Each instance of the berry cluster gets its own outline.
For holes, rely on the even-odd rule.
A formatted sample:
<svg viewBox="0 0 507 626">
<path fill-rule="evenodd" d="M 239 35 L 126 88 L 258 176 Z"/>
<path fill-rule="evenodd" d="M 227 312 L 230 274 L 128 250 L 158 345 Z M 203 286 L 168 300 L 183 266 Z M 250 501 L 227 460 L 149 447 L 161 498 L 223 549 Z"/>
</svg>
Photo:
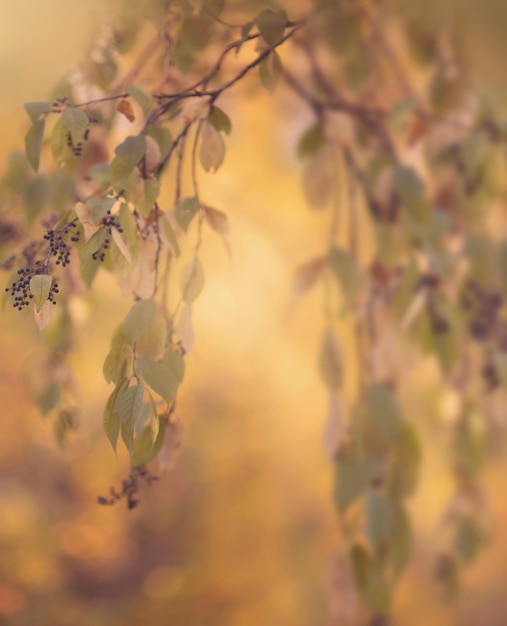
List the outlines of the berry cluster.
<svg viewBox="0 0 507 626">
<path fill-rule="evenodd" d="M 75 144 L 74 144 L 72 136 L 69 130 L 66 135 L 66 143 L 76 157 L 80 157 L 82 155 L 83 147 L 83 142 L 79 141 Z M 87 128 L 84 133 L 83 140 L 86 141 L 89 136 L 89 129 Z"/>
<path fill-rule="evenodd" d="M 121 491 L 117 491 L 114 486 L 110 486 L 110 495 L 106 497 L 100 495 L 97 500 L 98 504 L 106 506 L 113 505 L 118 501 L 124 498 L 126 499 L 128 509 L 130 510 L 138 506 L 140 502 L 136 497 L 139 490 L 141 481 L 148 485 L 150 485 L 159 479 L 159 477 L 150 473 L 148 469 L 144 466 L 140 466 L 132 469 L 128 477 L 122 481 L 122 486 Z"/>
<path fill-rule="evenodd" d="M 68 223 L 58 230 L 49 229 L 44 236 L 43 239 L 49 243 L 49 257 L 56 257 L 55 262 L 56 265 L 62 265 L 62 267 L 66 267 L 70 261 L 71 250 L 65 238 L 70 235 L 70 240 L 74 243 L 79 242 L 80 236 L 80 232 L 78 229 L 78 222 L 76 217 L 75 219 Z"/>
<path fill-rule="evenodd" d="M 27 267 L 21 268 L 17 271 L 19 278 L 10 285 L 12 286 L 4 288 L 6 292 L 10 292 L 10 294 L 13 299 L 13 307 L 21 311 L 24 307 L 28 307 L 33 296 L 30 292 L 30 282 L 33 276 L 47 274 L 47 267 L 42 264 L 42 262 L 38 261 L 35 268 Z M 56 305 L 55 295 L 59 293 L 59 287 L 57 282 L 53 280 L 48 297 L 49 301 Z"/>
<path fill-rule="evenodd" d="M 473 281 L 468 281 L 461 295 L 460 300 L 461 307 L 469 314 L 469 330 L 472 336 L 477 340 L 482 342 L 491 338 L 495 335 L 499 318 L 500 310 L 503 304 L 503 298 L 502 294 L 494 290 L 488 290 Z"/>
<path fill-rule="evenodd" d="M 112 215 L 109 210 L 106 215 L 102 218 L 101 223 L 102 228 L 109 234 L 104 240 L 100 247 L 92 255 L 92 260 L 103 262 L 105 259 L 107 249 L 108 250 L 110 243 L 110 239 L 112 232 L 113 227 L 120 233 L 124 232 L 119 220 L 116 216 Z"/>
</svg>

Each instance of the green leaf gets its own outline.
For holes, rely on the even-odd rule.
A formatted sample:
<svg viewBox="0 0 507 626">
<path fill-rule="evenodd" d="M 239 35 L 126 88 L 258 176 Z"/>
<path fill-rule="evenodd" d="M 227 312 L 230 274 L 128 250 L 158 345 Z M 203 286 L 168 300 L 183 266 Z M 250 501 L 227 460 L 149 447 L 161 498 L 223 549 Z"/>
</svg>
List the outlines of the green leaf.
<svg viewBox="0 0 507 626">
<path fill-rule="evenodd" d="M 185 362 L 184 357 L 170 348 L 163 354 L 162 363 L 169 368 L 169 370 L 173 373 L 177 380 L 181 383 L 183 380 L 185 369 Z"/>
<path fill-rule="evenodd" d="M 236 56 L 237 56 L 241 48 L 247 39 L 254 24 L 254 22 L 249 22 L 242 25 L 241 30 L 241 40 L 236 49 Z"/>
<path fill-rule="evenodd" d="M 162 218 L 162 225 L 166 236 L 169 243 L 173 249 L 176 257 L 179 257 L 181 253 L 177 238 L 175 233 L 170 223 L 165 215 Z"/>
<path fill-rule="evenodd" d="M 338 282 L 344 298 L 351 304 L 362 284 L 363 278 L 355 258 L 350 252 L 338 247 L 334 247 L 330 252 L 328 258 L 328 263 Z"/>
<path fill-rule="evenodd" d="M 61 115 L 61 121 L 66 130 L 71 133 L 73 143 L 76 144 L 82 140 L 85 132 L 89 125 L 89 119 L 87 114 L 82 109 L 68 106 L 63 111 Z"/>
<path fill-rule="evenodd" d="M 388 386 L 382 383 L 374 383 L 366 390 L 365 397 L 365 405 L 370 414 L 386 436 L 390 441 L 394 441 L 399 434 L 403 423 L 403 418 L 393 393 Z"/>
<path fill-rule="evenodd" d="M 144 114 L 146 115 L 152 106 L 153 102 L 153 99 L 150 93 L 140 86 L 128 83 L 124 85 L 127 92 L 136 102 L 142 109 Z"/>
<path fill-rule="evenodd" d="M 481 174 L 487 164 L 492 152 L 492 143 L 484 131 L 476 131 L 467 136 L 462 142 L 459 149 L 463 166 L 465 171 L 465 175 L 473 181 L 477 176 Z"/>
<path fill-rule="evenodd" d="M 123 334 L 132 347 L 135 343 L 137 338 L 145 332 L 151 323 L 157 310 L 155 302 L 151 300 L 138 300 L 129 311 L 123 322 L 122 326 Z"/>
<path fill-rule="evenodd" d="M 383 574 L 381 564 L 379 561 L 371 557 L 363 546 L 357 544 L 352 547 L 350 553 L 350 557 L 354 574 L 355 581 L 358 589 L 365 602 L 371 610 L 382 615 L 386 615 L 389 610 L 391 592 Z"/>
<path fill-rule="evenodd" d="M 34 399 L 37 406 L 43 415 L 46 415 L 59 404 L 61 393 L 61 385 L 56 382 L 52 381 L 41 390 L 34 394 Z"/>
<path fill-rule="evenodd" d="M 214 17 L 218 17 L 222 12 L 225 6 L 225 0 L 204 0 L 203 6 L 201 10 L 202 12 L 206 12 Z"/>
<path fill-rule="evenodd" d="M 174 213 L 176 221 L 181 228 L 186 232 L 190 223 L 201 207 L 197 197 L 193 196 L 184 199 L 175 206 Z"/>
<path fill-rule="evenodd" d="M 173 58 L 176 66 L 184 75 L 188 72 L 194 61 L 196 53 L 204 49 L 210 42 L 214 27 L 213 21 L 208 15 L 201 15 L 199 16 L 192 16 L 184 20 L 180 29 L 176 46 L 173 53 Z"/>
<path fill-rule="evenodd" d="M 178 387 L 178 380 L 167 366 L 148 358 L 143 357 L 136 359 L 136 369 L 138 373 L 148 386 L 150 387 L 167 402 L 171 402 L 176 394 Z"/>
<path fill-rule="evenodd" d="M 116 386 L 107 401 L 104 413 L 103 422 L 104 430 L 115 452 L 116 452 L 117 441 L 120 429 L 120 421 L 117 403 L 117 399 L 120 391 L 124 388 L 127 383 L 127 379 L 125 378 L 117 382 Z"/>
<path fill-rule="evenodd" d="M 487 447 L 486 440 L 486 430 L 484 420 L 484 416 L 476 409 L 472 405 L 468 404 L 464 408 L 455 425 L 454 444 L 454 452 L 457 465 L 460 471 L 474 476 L 481 468 L 485 460 Z"/>
<path fill-rule="evenodd" d="M 256 17 L 255 22 L 265 42 L 270 46 L 272 46 L 279 42 L 283 36 L 287 19 L 285 12 L 278 13 L 268 9 L 263 11 Z"/>
<path fill-rule="evenodd" d="M 334 497 L 338 510 L 342 513 L 365 493 L 377 476 L 379 469 L 379 464 L 377 460 L 367 459 L 359 459 L 353 456 L 346 456 L 338 460 L 335 479 Z"/>
<path fill-rule="evenodd" d="M 225 155 L 225 145 L 221 135 L 215 127 L 208 123 L 202 123 L 200 132 L 201 142 L 199 153 L 200 162 L 203 168 L 206 172 L 213 171 L 217 171 L 223 162 Z"/>
<path fill-rule="evenodd" d="M 103 364 L 103 374 L 107 383 L 112 382 L 116 383 L 126 377 L 129 371 L 131 365 L 132 355 L 132 350 L 122 331 L 122 327 L 120 325 L 115 332 L 112 339 L 110 350 Z"/>
<path fill-rule="evenodd" d="M 322 338 L 318 362 L 320 374 L 323 381 L 328 388 L 333 391 L 341 388 L 343 381 L 343 367 L 341 351 L 338 341 L 331 328 L 325 330 Z"/>
<path fill-rule="evenodd" d="M 396 579 L 399 576 L 408 563 L 412 549 L 412 537 L 409 518 L 402 506 L 398 503 L 393 503 L 394 524 L 390 548 L 390 559 L 392 564 L 393 574 Z"/>
<path fill-rule="evenodd" d="M 207 120 L 217 131 L 222 131 L 226 133 L 226 134 L 230 134 L 232 127 L 231 121 L 227 114 L 220 108 L 215 105 L 212 105 L 209 112 Z"/>
<path fill-rule="evenodd" d="M 123 163 L 126 169 L 126 173 L 128 173 L 140 162 L 144 155 L 146 150 L 146 141 L 144 135 L 138 135 L 134 136 L 129 136 L 120 144 L 115 149 L 115 154 Z"/>
<path fill-rule="evenodd" d="M 143 182 L 141 195 L 136 201 L 136 207 L 141 215 L 147 217 L 150 213 L 158 197 L 160 189 L 160 185 L 158 179 L 144 179 Z"/>
<path fill-rule="evenodd" d="M 165 436 L 166 420 L 160 420 L 157 415 L 152 415 L 152 424 L 146 427 L 141 435 L 134 440 L 131 456 L 131 460 L 133 467 L 148 464 L 152 459 L 156 457 L 160 450 Z M 155 429 L 153 427 L 154 420 L 158 422 L 159 426 L 154 438 Z"/>
<path fill-rule="evenodd" d="M 157 309 L 148 327 L 136 340 L 136 356 L 141 357 L 147 357 L 155 359 L 161 354 L 165 347 L 167 339 L 167 329 L 165 320 L 162 314 Z"/>
<path fill-rule="evenodd" d="M 403 498 L 411 495 L 414 491 L 417 485 L 419 468 L 421 457 L 420 445 L 413 427 L 405 421 L 401 426 L 399 433 L 394 442 L 392 449 L 391 458 L 389 466 L 388 487 L 389 492 L 394 496 Z"/>
<path fill-rule="evenodd" d="M 25 102 L 24 106 L 32 122 L 35 123 L 39 120 L 44 113 L 51 109 L 51 103 L 47 101 L 35 101 L 31 102 Z"/>
<path fill-rule="evenodd" d="M 263 59 L 259 65 L 259 74 L 261 82 L 268 91 L 272 92 L 276 87 L 282 74 L 283 69 L 280 57 L 276 51 L 273 51 L 269 56 Z"/>
<path fill-rule="evenodd" d="M 37 311 L 39 311 L 43 305 L 48 299 L 53 281 L 51 276 L 43 274 L 39 274 L 32 277 L 30 281 L 30 291 L 33 296 Z"/>
<path fill-rule="evenodd" d="M 45 127 L 45 120 L 40 120 L 35 122 L 28 130 L 25 136 L 25 150 L 27 159 L 34 171 L 38 171 L 40 159 L 40 155 Z"/>
<path fill-rule="evenodd" d="M 54 159 L 57 165 L 65 165 L 73 171 L 79 159 L 75 156 L 67 142 L 67 130 L 60 117 L 52 130 L 50 143 Z"/>
<path fill-rule="evenodd" d="M 454 539 L 454 546 L 457 553 L 465 563 L 469 563 L 476 557 L 477 553 L 484 541 L 483 534 L 475 523 L 469 517 L 463 517 L 458 521 Z"/>
<path fill-rule="evenodd" d="M 325 135 L 323 127 L 320 123 L 315 123 L 308 127 L 300 138 L 297 147 L 297 155 L 302 158 L 310 156 L 317 153 L 323 146 L 325 142 Z"/>
<path fill-rule="evenodd" d="M 119 391 L 116 403 L 120 421 L 122 438 L 129 452 L 132 450 L 133 438 L 136 422 L 141 412 L 144 394 L 144 384 L 140 383 L 127 388 L 123 387 Z"/>
<path fill-rule="evenodd" d="M 379 556 L 385 553 L 394 531 L 394 516 L 392 504 L 386 495 L 375 490 L 369 490 L 365 499 L 365 509 L 366 535 L 373 553 Z"/>
<path fill-rule="evenodd" d="M 153 124 L 149 126 L 147 134 L 153 138 L 157 143 L 160 149 L 161 154 L 166 155 L 172 143 L 172 137 L 170 129 Z"/>
<path fill-rule="evenodd" d="M 200 295 L 204 287 L 205 281 L 204 269 L 199 259 L 196 257 L 184 267 L 180 275 L 180 288 L 184 302 L 191 303 Z"/>
</svg>

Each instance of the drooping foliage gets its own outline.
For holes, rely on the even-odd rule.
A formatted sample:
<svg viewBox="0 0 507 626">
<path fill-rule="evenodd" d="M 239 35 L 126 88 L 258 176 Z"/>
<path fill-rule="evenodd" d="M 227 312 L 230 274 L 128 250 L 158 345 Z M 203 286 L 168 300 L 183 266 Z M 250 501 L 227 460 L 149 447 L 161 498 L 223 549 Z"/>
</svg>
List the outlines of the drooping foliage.
<svg viewBox="0 0 507 626">
<path fill-rule="evenodd" d="M 502 394 L 507 382 L 507 319 L 505 313 L 507 241 L 504 237 L 505 124 L 471 78 L 453 30 L 423 19 L 413 8 L 358 0 L 323 0 L 287 4 L 223 0 L 131 2 L 123 6 L 116 21 L 106 27 L 80 67 L 61 81 L 49 100 L 24 104 L 29 118 L 24 154 L 13 154 L 1 182 L 4 201 L 0 225 L 2 268 L 8 272 L 5 300 L 21 312 L 30 311 L 39 329 L 48 335 L 43 372 L 32 380 L 33 398 L 43 413 L 53 416 L 58 439 L 62 444 L 78 410 L 68 358 L 73 346 L 73 317 L 68 304 L 76 290 L 91 290 L 98 272 L 111 272 L 133 305 L 114 331 L 105 361 L 96 365 L 112 388 L 103 413 L 104 431 L 114 449 L 124 444 L 136 469 L 150 463 L 177 432 L 174 414 L 180 385 L 184 384 L 185 357 L 193 346 L 192 305 L 205 287 L 206 269 L 200 257 L 201 241 L 214 230 L 229 248 L 228 207 L 211 207 L 199 189 L 199 177 L 216 172 L 227 157 L 227 141 L 235 120 L 225 111 L 228 94 L 255 82 L 277 97 L 281 89 L 306 105 L 313 118 L 297 142 L 297 155 L 303 164 L 302 189 L 311 210 L 327 214 L 330 225 L 320 253 L 295 270 L 295 290 L 300 297 L 321 283 L 326 328 L 316 352 L 319 371 L 331 398 L 325 443 L 336 475 L 334 496 L 347 557 L 344 567 L 375 620 L 389 614 L 394 584 L 410 558 L 412 532 L 406 502 L 417 487 L 422 445 L 417 426 L 404 410 L 397 392 L 408 364 L 432 354 L 438 362 L 443 382 L 460 395 L 452 450 L 456 493 L 447 513 L 451 538 L 438 563 L 438 575 L 450 589 L 455 586 L 460 566 L 473 560 L 488 531 L 478 475 L 487 454 L 487 396 Z M 354 337 L 354 355 L 345 353 L 341 336 L 345 323 Z M 344 388 L 344 371 L 354 369 L 355 391 Z M 190 250 L 189 261 L 179 268 L 181 250 Z"/>
</svg>

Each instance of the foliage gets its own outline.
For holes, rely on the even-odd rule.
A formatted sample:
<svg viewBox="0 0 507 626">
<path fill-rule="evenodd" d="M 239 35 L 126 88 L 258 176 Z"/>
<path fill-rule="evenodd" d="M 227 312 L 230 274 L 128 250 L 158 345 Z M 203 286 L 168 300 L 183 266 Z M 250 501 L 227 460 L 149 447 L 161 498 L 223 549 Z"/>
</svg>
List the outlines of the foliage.
<svg viewBox="0 0 507 626">
<path fill-rule="evenodd" d="M 184 382 L 185 357 L 193 345 L 192 306 L 205 287 L 207 271 L 199 257 L 206 226 L 220 236 L 229 250 L 229 226 L 226 211 L 208 205 L 199 188 L 200 170 L 214 174 L 223 164 L 234 122 L 227 112 L 226 96 L 257 72 L 259 84 L 271 93 L 283 88 L 310 110 L 313 118 L 298 140 L 296 152 L 302 163 L 302 188 L 311 209 L 329 215 L 329 231 L 320 253 L 296 269 L 295 289 L 299 297 L 321 285 L 325 328 L 318 351 L 318 369 L 332 400 L 325 442 L 336 472 L 334 496 L 348 559 L 347 572 L 374 619 L 389 615 L 394 585 L 410 558 L 412 534 L 406 501 L 417 487 L 422 444 L 417 430 L 397 395 L 405 364 L 432 355 L 438 362 L 444 384 L 461 394 L 453 441 L 456 492 L 446 517 L 452 533 L 448 546 L 439 557 L 438 576 L 452 590 L 460 566 L 473 560 L 488 531 L 478 475 L 487 454 L 488 417 L 484 398 L 507 386 L 505 295 L 506 240 L 502 238 L 505 126 L 491 106 L 475 89 L 460 58 L 459 43 L 447 29 L 413 22 L 412 13 L 394 5 L 379 9 L 373 2 L 320 0 L 293 5 L 288 11 L 273 3 L 174 0 L 153 2 L 127 2 L 119 20 L 97 43 L 80 69 L 60 83 L 52 99 L 24 105 L 31 122 L 25 136 L 25 155 L 14 154 L 1 183 L 7 206 L 20 208 L 18 221 L 9 209 L 1 216 L 3 268 L 11 272 L 5 296 L 17 310 L 32 308 L 36 324 L 48 337 L 47 371 L 33 385 L 34 398 L 43 413 L 53 415 L 58 439 L 62 445 L 78 411 L 68 359 L 73 343 L 73 317 L 68 302 L 77 290 L 91 290 L 98 272 L 110 272 L 133 303 L 124 319 L 119 319 L 102 370 L 112 389 L 104 411 L 104 430 L 115 451 L 120 438 L 138 472 L 171 444 L 179 386 Z M 354 336 L 353 355 L 342 347 L 343 324 L 348 322 Z M 399 21 L 404 25 L 405 40 L 397 37 Z M 351 370 L 355 389 L 344 383 Z M 425 88 L 412 87 L 412 74 Z"/>
</svg>

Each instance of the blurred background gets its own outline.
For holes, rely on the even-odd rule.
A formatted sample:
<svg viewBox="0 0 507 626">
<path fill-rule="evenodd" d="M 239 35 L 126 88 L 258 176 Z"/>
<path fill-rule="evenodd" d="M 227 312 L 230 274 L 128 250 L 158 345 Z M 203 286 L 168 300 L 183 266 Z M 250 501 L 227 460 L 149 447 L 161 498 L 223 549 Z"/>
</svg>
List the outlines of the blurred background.
<svg viewBox="0 0 507 626">
<path fill-rule="evenodd" d="M 73 366 L 83 399 L 80 427 L 61 451 L 54 441 L 53 431 L 30 401 L 23 375 L 41 344 L 31 317 L 5 309 L 0 327 L 0 401 L 3 413 L 0 453 L 0 623 L 26 626 L 127 626 L 168 623 L 189 626 L 310 626 L 329 623 L 333 614 L 333 565 L 340 550 L 339 527 L 332 500 L 333 469 L 323 450 L 322 436 L 329 400 L 317 373 L 317 350 L 323 328 L 320 292 L 293 303 L 293 268 L 319 254 L 325 246 L 329 218 L 309 211 L 300 190 L 300 166 L 293 156 L 297 138 L 310 121 L 305 108 L 290 110 L 292 124 L 282 124 L 289 105 L 282 90 L 275 99 L 261 91 L 254 99 L 224 101 L 234 124 L 224 165 L 215 176 L 202 176 L 202 193 L 208 203 L 228 213 L 231 226 L 231 260 L 216 233 L 205 231 L 203 249 L 207 288 L 195 304 L 196 345 L 190 356 L 178 409 L 185 444 L 173 470 L 161 473 L 159 481 L 141 490 L 141 505 L 129 512 L 123 503 L 100 508 L 96 500 L 129 474 L 128 460 L 121 450 L 116 457 L 102 432 L 102 410 L 109 391 L 100 371 L 120 309 L 129 309 L 114 282 L 99 281 L 90 299 L 78 303 L 80 328 Z M 423 442 L 424 454 L 420 488 L 410 505 L 416 535 L 413 560 L 397 589 L 394 606 L 395 624 L 446 626 L 502 625 L 507 623 L 507 506 L 502 449 L 483 477 L 493 514 L 491 542 L 464 576 L 462 592 L 452 602 L 445 599 L 435 580 L 434 567 L 440 547 L 442 514 L 452 494 L 448 450 L 453 398 L 438 385 L 436 363 L 427 361 L 411 374 L 402 390 L 404 405 Z M 19 2 L 4 0 L 0 3 L 0 124 L 0 169 L 4 170 L 9 151 L 22 148 L 27 121 L 22 102 L 46 98 L 53 84 L 75 63 L 109 8 L 97 0 L 77 2 L 26 0 Z M 492 69 L 493 97 L 503 98 L 502 82 Z M 483 45 L 477 48 L 477 62 L 490 68 Z M 470 16 L 478 15 L 477 4 L 467 3 Z M 476 39 L 487 40 L 487 23 Z M 492 37 L 492 55 L 497 55 L 497 39 Z"/>
</svg>

